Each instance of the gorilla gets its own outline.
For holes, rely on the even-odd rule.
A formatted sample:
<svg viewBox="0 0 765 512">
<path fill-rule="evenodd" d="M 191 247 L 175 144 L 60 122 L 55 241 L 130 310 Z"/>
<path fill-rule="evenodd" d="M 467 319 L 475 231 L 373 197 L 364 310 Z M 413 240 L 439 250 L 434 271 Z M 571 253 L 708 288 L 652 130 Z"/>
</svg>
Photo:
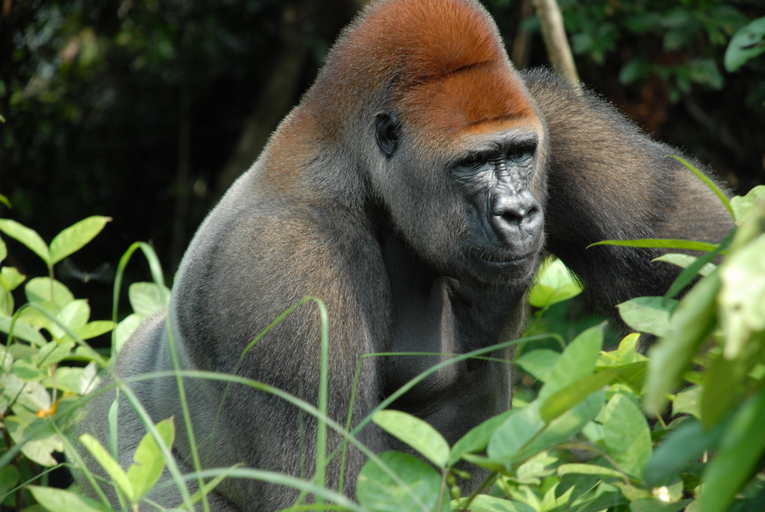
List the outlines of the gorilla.
<svg viewBox="0 0 765 512">
<path fill-rule="evenodd" d="M 577 92 L 548 70 L 518 72 L 512 67 L 494 22 L 476 0 L 376 0 L 340 36 L 312 87 L 276 130 L 255 164 L 234 184 L 197 231 L 177 273 L 168 310 L 148 320 L 124 346 L 113 366 L 122 378 L 173 369 L 169 340 L 173 341 L 181 368 L 238 374 L 273 386 L 316 405 L 320 372 L 320 314 L 311 302 L 301 305 L 266 333 L 237 363 L 248 344 L 279 315 L 308 295 L 323 299 L 329 316 L 328 416 L 344 424 L 351 409 L 353 426 L 411 378 L 450 356 L 511 340 L 521 334 L 527 312 L 525 297 L 543 255 L 556 255 L 583 280 L 592 307 L 611 314 L 616 304 L 635 296 L 663 294 L 678 272 L 668 264 L 651 262 L 659 250 L 587 245 L 606 239 L 679 238 L 719 242 L 733 225 L 714 195 L 679 162 L 665 157 L 679 151 L 649 139 L 607 103 L 592 94 Z M 236 384 L 224 396 L 225 382 L 184 378 L 192 422 L 199 448 L 203 468 L 226 467 L 236 464 L 310 478 L 316 449 L 316 420 L 274 395 Z M 488 360 L 468 360 L 440 369 L 396 400 L 392 406 L 429 422 L 452 444 L 474 426 L 509 407 L 511 394 L 510 349 L 501 349 Z M 297 492 L 257 480 L 228 478 L 210 495 L 212 511 L 273 511 L 291 505 Z M 155 422 L 174 415 L 178 426 L 173 455 L 184 472 L 193 468 L 175 377 L 137 381 L 130 386 Z M 122 397 L 119 410 L 119 462 L 127 467 L 145 428 Z M 116 394 L 111 390 L 90 402 L 78 429 L 107 442 L 107 412 Z M 359 439 L 375 453 L 402 447 L 372 423 L 360 431 Z M 346 458 L 343 492 L 352 497 L 365 455 L 352 447 Z M 365 353 L 433 353 L 442 355 L 365 357 L 352 402 L 356 366 Z M 175 490 L 150 496 L 162 505 L 177 506 L 181 496 Z M 339 457 L 328 467 L 327 486 L 337 489 L 340 472 Z M 329 450 L 339 446 L 341 436 L 329 434 Z"/>
</svg>

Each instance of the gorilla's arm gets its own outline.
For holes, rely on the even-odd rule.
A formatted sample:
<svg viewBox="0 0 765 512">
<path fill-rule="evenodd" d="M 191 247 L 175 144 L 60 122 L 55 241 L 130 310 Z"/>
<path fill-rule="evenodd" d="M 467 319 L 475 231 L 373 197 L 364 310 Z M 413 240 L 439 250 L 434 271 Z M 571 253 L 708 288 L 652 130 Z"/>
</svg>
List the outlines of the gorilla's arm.
<svg viewBox="0 0 765 512">
<path fill-rule="evenodd" d="M 651 260 L 662 253 L 658 250 L 608 246 L 586 247 L 595 242 L 612 239 L 673 238 L 713 242 L 720 242 L 734 225 L 720 201 L 700 180 L 670 155 L 681 155 L 680 151 L 652 140 L 606 102 L 589 93 L 579 94 L 551 71 L 534 70 L 522 74 L 546 121 L 550 140 L 548 181 L 549 193 L 546 209 L 547 249 L 562 259 L 585 283 L 587 297 L 596 309 L 613 317 L 615 304 L 636 296 L 663 294 L 679 271 L 676 266 Z"/>
</svg>

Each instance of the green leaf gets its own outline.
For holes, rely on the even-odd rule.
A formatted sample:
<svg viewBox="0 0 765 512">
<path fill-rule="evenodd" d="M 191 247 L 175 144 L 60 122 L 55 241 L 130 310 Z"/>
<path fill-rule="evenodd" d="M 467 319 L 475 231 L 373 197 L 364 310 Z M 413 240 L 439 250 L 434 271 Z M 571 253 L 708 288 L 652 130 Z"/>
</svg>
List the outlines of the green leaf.
<svg viewBox="0 0 765 512">
<path fill-rule="evenodd" d="M 17 338 L 28 342 L 38 346 L 44 345 L 47 341 L 39 332 L 39 331 L 22 320 L 17 319 L 13 326 L 13 331 L 12 335 Z M 7 334 L 11 334 L 12 317 L 0 317 L 0 331 L 1 331 Z"/>
<path fill-rule="evenodd" d="M 401 411 L 391 410 L 383 410 L 374 414 L 372 419 L 381 428 L 417 451 L 440 468 L 444 468 L 449 457 L 449 448 L 448 444 L 441 434 L 423 420 Z"/>
<path fill-rule="evenodd" d="M 728 46 L 724 58 L 725 69 L 730 72 L 736 71 L 748 61 L 759 55 L 765 51 L 765 16 L 754 20 L 735 33 Z"/>
<path fill-rule="evenodd" d="M 719 424 L 707 432 L 700 422 L 692 418 L 688 418 L 663 438 L 663 442 L 657 448 L 645 469 L 644 476 L 647 483 L 651 486 L 665 485 L 692 462 L 699 459 L 705 451 L 714 449 L 725 429 L 725 424 Z"/>
<path fill-rule="evenodd" d="M 582 474 L 597 475 L 622 479 L 622 473 L 614 469 L 593 464 L 573 463 L 569 464 L 564 464 L 558 467 L 557 470 L 558 475 L 561 476 L 568 474 Z"/>
<path fill-rule="evenodd" d="M 52 265 L 62 260 L 66 257 L 77 251 L 93 239 L 104 227 L 106 223 L 113 219 L 101 216 L 91 216 L 61 231 L 52 241 L 50 245 L 50 264 Z"/>
<path fill-rule="evenodd" d="M 7 256 L 7 247 L 3 240 L 1 238 L 0 241 L 0 261 L 3 261 Z"/>
<path fill-rule="evenodd" d="M 526 372 L 536 378 L 544 382 L 548 379 L 552 369 L 560 356 L 560 353 L 549 349 L 539 349 L 525 353 L 513 362 L 522 368 Z"/>
<path fill-rule="evenodd" d="M 0 231 L 22 243 L 36 254 L 49 266 L 51 265 L 50 253 L 47 245 L 36 231 L 26 227 L 15 221 L 8 219 L 0 219 Z"/>
<path fill-rule="evenodd" d="M 25 293 L 26 297 L 29 302 L 43 303 L 50 302 L 55 306 L 55 311 L 50 312 L 55 315 L 62 308 L 74 300 L 74 296 L 64 284 L 56 280 L 52 280 L 48 277 L 37 277 L 30 280 L 25 286 Z"/>
<path fill-rule="evenodd" d="M 708 252 L 716 249 L 717 245 L 704 242 L 691 241 L 674 239 L 635 239 L 631 240 L 607 240 L 594 243 L 587 246 L 588 248 L 600 245 L 611 245 L 632 247 L 655 248 L 680 249 L 685 250 L 694 250 Z"/>
<path fill-rule="evenodd" d="M 83 340 L 91 339 L 111 331 L 117 326 L 113 321 L 93 321 L 75 329 L 74 328 L 75 334 Z"/>
<path fill-rule="evenodd" d="M 678 393 L 672 403 L 672 415 L 675 416 L 683 414 L 691 415 L 698 419 L 700 416 L 700 403 L 702 388 L 698 386 L 693 386 Z"/>
<path fill-rule="evenodd" d="M 533 508 L 527 504 L 515 501 L 511 501 L 483 494 L 478 494 L 472 501 L 466 510 L 477 512 L 534 512 Z M 468 498 L 460 498 L 462 499 L 452 501 L 452 510 L 463 510 L 468 501 Z"/>
<path fill-rule="evenodd" d="M 594 372 L 596 362 L 603 343 L 603 331 L 605 324 L 601 324 L 584 331 L 571 342 L 557 360 L 551 371 L 550 376 L 540 391 L 538 398 L 541 403 L 557 391 Z"/>
<path fill-rule="evenodd" d="M 650 359 L 643 404 L 645 410 L 648 414 L 655 415 L 661 414 L 667 404 L 667 396 L 676 385 L 681 375 L 688 367 L 697 349 L 710 335 L 716 324 L 716 295 L 720 286 L 719 271 L 716 270 L 693 287 L 680 302 L 674 311 L 670 321 L 670 331 L 649 352 Z"/>
<path fill-rule="evenodd" d="M 20 477 L 18 469 L 13 465 L 8 465 L 0 469 L 0 496 L 4 496 L 18 484 Z"/>
<path fill-rule="evenodd" d="M 720 266 L 720 275 L 721 287 L 719 297 L 719 303 L 721 311 L 721 323 L 725 334 L 724 357 L 728 359 L 735 359 L 744 349 L 753 332 L 765 331 L 765 251 L 765 234 L 761 234 L 757 238 L 734 252 Z"/>
<path fill-rule="evenodd" d="M 119 487 L 132 503 L 136 502 L 136 496 L 126 472 L 122 469 L 118 463 L 96 438 L 89 434 L 83 434 L 78 438 L 90 453 Z"/>
<path fill-rule="evenodd" d="M 583 291 L 578 282 L 573 278 L 570 272 L 560 260 L 556 258 L 547 260 L 542 266 L 536 275 L 534 283 L 529 294 L 529 301 L 531 305 L 541 308 L 546 308 L 556 303 L 564 301 L 579 295 Z"/>
<path fill-rule="evenodd" d="M 386 452 L 378 455 L 382 462 L 406 484 L 402 487 L 387 473 L 372 460 L 368 460 L 362 468 L 357 481 L 357 499 L 363 507 L 373 512 L 429 512 L 433 511 L 446 512 L 450 509 L 446 489 L 441 493 L 441 477 L 430 465 L 413 456 L 398 452 Z M 442 502 L 441 507 L 437 509 L 440 496 Z"/>
<path fill-rule="evenodd" d="M 165 466 L 165 463 L 157 443 L 150 433 L 146 433 L 140 442 L 134 454 L 134 463 L 127 469 L 127 477 L 134 492 L 133 502 L 136 502 L 150 491 L 159 479 Z M 172 446 L 175 434 L 173 416 L 155 424 L 156 428 L 163 442 L 169 450 Z"/>
<path fill-rule="evenodd" d="M 549 396 L 543 403 L 540 410 L 540 414 L 543 420 L 548 423 L 560 416 L 584 400 L 591 394 L 601 389 L 612 382 L 619 374 L 619 369 L 609 369 L 588 375 L 561 389 Z"/>
<path fill-rule="evenodd" d="M 26 487 L 32 494 L 38 503 L 51 512 L 113 512 L 112 508 L 90 499 L 76 494 L 70 491 L 48 487 L 32 486 L 31 485 Z"/>
<path fill-rule="evenodd" d="M 582 431 L 585 426 L 597 416 L 603 406 L 605 395 L 603 391 L 596 391 L 572 408 L 550 422 L 539 435 L 526 445 L 515 457 L 523 458 L 551 448 L 568 440 L 575 435 Z"/>
<path fill-rule="evenodd" d="M 145 319 L 144 315 L 133 314 L 129 315 L 117 325 L 113 338 L 113 351 L 118 354 L 124 344 L 140 326 Z"/>
<path fill-rule="evenodd" d="M 157 284 L 148 282 L 137 282 L 130 285 L 129 290 L 129 300 L 134 312 L 147 318 L 160 309 L 167 305 L 162 299 L 163 294 L 161 289 Z M 169 299 L 169 291 L 165 288 L 166 295 Z"/>
<path fill-rule="evenodd" d="M 16 289 L 26 278 L 26 276 L 20 273 L 16 268 L 12 267 L 2 267 L 0 274 L 3 280 L 4 286 L 7 290 L 12 291 Z"/>
<path fill-rule="evenodd" d="M 38 364 L 42 367 L 51 365 L 59 362 L 68 356 L 75 345 L 75 342 L 59 343 L 55 341 L 51 341 L 41 348 L 39 353 Z"/>
<path fill-rule="evenodd" d="M 757 185 L 744 196 L 735 196 L 730 200 L 735 214 L 735 218 L 738 224 L 741 224 L 746 218 L 750 214 L 755 210 L 757 204 L 765 201 L 765 185 Z"/>
<path fill-rule="evenodd" d="M 604 412 L 607 419 L 604 423 L 604 439 L 607 450 L 622 470 L 632 477 L 641 478 L 644 470 L 650 459 L 652 453 L 651 436 L 649 427 L 645 418 L 637 405 L 620 393 L 616 393 L 609 401 Z"/>
<path fill-rule="evenodd" d="M 723 512 L 727 511 L 735 496 L 749 479 L 765 448 L 765 431 L 762 427 L 762 420 L 765 416 L 765 389 L 761 389 L 758 393 L 746 401 L 732 418 L 720 441 L 716 454 L 707 465 L 703 477 L 704 489 L 700 499 L 700 512 Z"/>
<path fill-rule="evenodd" d="M 63 452 L 64 446 L 62 440 L 51 427 L 49 421 L 41 419 L 31 412 L 14 407 L 15 415 L 4 418 L 8 432 L 15 443 L 21 445 L 21 451 L 27 458 L 43 466 L 50 467 L 56 465 L 57 461 L 51 455 L 53 451 Z"/>
<path fill-rule="evenodd" d="M 654 262 L 659 261 L 666 262 L 685 269 L 698 260 L 698 258 L 686 254 L 676 253 L 668 253 L 651 260 Z M 699 271 L 698 274 L 702 276 L 708 276 L 717 266 L 711 263 L 705 263 Z"/>
<path fill-rule="evenodd" d="M 486 448 L 491 437 L 497 429 L 508 417 L 520 409 L 512 409 L 488 419 L 472 429 L 466 434 L 453 446 L 448 460 L 447 465 L 451 466 L 461 459 L 464 454 L 481 452 Z"/>
<path fill-rule="evenodd" d="M 535 401 L 511 415 L 499 426 L 489 441 L 487 451 L 489 458 L 496 460 L 510 460 L 530 441 L 541 432 L 546 425 L 539 415 L 539 402 Z"/>
<path fill-rule="evenodd" d="M 691 500 L 684 500 L 673 502 L 664 502 L 656 498 L 650 497 L 645 497 L 632 501 L 630 504 L 630 512 L 678 512 L 685 509 L 691 502 Z"/>
<path fill-rule="evenodd" d="M 633 329 L 658 336 L 665 336 L 669 330 L 669 321 L 671 313 L 677 305 L 678 301 L 661 297 L 638 297 L 617 305 L 620 315 L 626 324 Z"/>
</svg>

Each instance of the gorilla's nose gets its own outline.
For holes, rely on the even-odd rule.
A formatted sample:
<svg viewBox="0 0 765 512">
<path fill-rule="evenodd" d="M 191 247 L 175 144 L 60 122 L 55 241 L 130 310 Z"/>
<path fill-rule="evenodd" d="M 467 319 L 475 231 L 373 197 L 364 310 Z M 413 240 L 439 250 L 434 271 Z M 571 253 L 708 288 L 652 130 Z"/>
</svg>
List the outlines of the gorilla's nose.
<svg viewBox="0 0 765 512">
<path fill-rule="evenodd" d="M 494 196 L 491 203 L 490 223 L 494 231 L 500 240 L 507 245 L 513 245 L 526 242 L 528 238 L 540 236 L 543 224 L 543 214 L 541 205 L 527 189 L 518 193 L 501 193 Z"/>
</svg>

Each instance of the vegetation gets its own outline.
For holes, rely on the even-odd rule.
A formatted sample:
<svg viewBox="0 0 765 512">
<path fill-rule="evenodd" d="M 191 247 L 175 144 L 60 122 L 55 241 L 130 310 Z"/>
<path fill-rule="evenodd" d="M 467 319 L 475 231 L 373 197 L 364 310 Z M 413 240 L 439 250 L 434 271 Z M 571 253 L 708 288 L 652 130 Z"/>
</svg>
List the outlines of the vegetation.
<svg viewBox="0 0 765 512">
<path fill-rule="evenodd" d="M 546 264 L 529 298 L 536 309 L 525 338 L 517 340 L 519 383 L 511 410 L 480 425 L 452 447 L 429 425 L 401 412 L 380 409 L 368 418 L 417 450 L 431 464 L 395 451 L 371 457 L 359 478 L 357 504 L 321 487 L 323 462 L 313 482 L 239 467 L 208 469 L 198 475 L 207 493 L 224 478 L 254 478 L 294 487 L 317 499 L 310 509 L 385 511 L 626 511 L 753 512 L 765 509 L 765 432 L 765 259 L 765 188 L 761 186 L 727 203 L 738 227 L 726 241 L 698 258 L 673 253 L 661 259 L 686 269 L 665 297 L 641 297 L 620 305 L 620 315 L 631 328 L 659 339 L 644 356 L 639 350 L 639 335 L 631 333 L 609 348 L 611 334 L 596 318 L 569 322 L 579 288 L 559 261 Z M 90 211 L 103 211 L 113 204 L 115 188 L 127 190 L 117 205 L 153 231 L 141 235 L 175 240 L 160 252 L 171 268 L 188 233 L 171 222 L 159 225 L 155 211 L 136 212 L 137 185 L 162 191 L 161 204 L 175 206 L 176 218 L 201 218 L 204 207 L 189 216 L 182 206 L 184 194 L 197 194 L 200 204 L 215 199 L 212 167 L 231 149 L 203 125 L 222 130 L 222 139 L 236 139 L 236 131 L 215 116 L 245 120 L 229 106 L 218 109 L 222 90 L 250 94 L 249 84 L 264 82 L 277 64 L 270 57 L 235 81 L 231 74 L 248 52 L 262 56 L 275 37 L 283 51 L 294 50 L 299 62 L 283 105 L 286 110 L 325 52 L 332 30 L 347 20 L 327 19 L 327 25 L 297 33 L 298 47 L 278 1 L 241 1 L 249 15 L 215 2 L 122 2 L 116 22 L 96 2 L 75 2 L 15 3 L 0 25 L 0 56 L 0 124 L 0 183 L 10 194 L 0 200 L 30 226 L 39 221 L 42 235 L 55 234 L 46 218 L 75 216 L 82 204 Z M 145 498 L 158 479 L 183 418 L 169 418 L 152 427 L 134 455 L 136 463 L 126 471 L 116 466 L 114 442 L 105 447 L 89 436 L 74 439 L 64 434 L 100 379 L 99 372 L 143 319 L 166 305 L 169 296 L 156 254 L 148 244 L 134 244 L 119 262 L 111 301 L 78 299 L 72 291 L 97 276 L 66 265 L 75 253 L 90 268 L 119 259 L 106 247 L 126 245 L 116 234 L 98 236 L 111 219 L 92 215 L 44 241 L 40 234 L 11 219 L 0 219 L 0 326 L 8 341 L 0 349 L 0 504 L 21 511 L 110 511 L 109 506 L 48 484 L 64 450 L 74 466 L 85 449 L 99 461 L 110 481 L 88 475 L 99 487 L 114 486 L 124 510 L 154 510 Z M 719 162 L 744 189 L 758 182 L 756 175 L 732 168 L 756 169 L 762 156 L 763 127 L 749 121 L 762 113 L 765 37 L 761 6 L 745 2 L 589 2 L 561 1 L 584 81 L 597 85 L 650 128 L 677 135 L 674 117 L 714 138 L 708 158 Z M 121 284 L 136 249 L 144 253 L 155 282 L 131 284 L 127 295 L 133 312 L 120 311 Z M 487 469 L 482 495 L 460 495 L 458 460 Z M 285 399 L 320 419 L 322 428 L 344 429 L 328 420 L 321 409 L 284 395 Z M 536 30 L 534 17 L 504 35 L 510 42 Z M 500 22 L 516 12 L 507 1 L 487 2 Z M 210 140 L 212 149 L 190 163 L 191 141 Z M 222 380 L 280 393 L 250 379 L 219 375 Z M 696 110 L 703 97 L 719 99 L 720 109 L 710 112 Z M 151 166 L 125 139 L 160 156 Z M 598 68 L 617 69 L 619 93 Z M 179 509 L 188 510 L 205 496 L 187 494 Z M 265 103 L 249 99 L 245 102 L 261 117 Z M 630 104 L 650 105 L 651 115 L 630 110 Z M 253 18 L 259 20 L 261 33 L 248 36 Z M 298 12 L 311 2 L 283 2 Z M 701 279 L 679 300 L 679 293 L 700 275 Z M 675 249 L 700 248 L 675 240 Z M 80 279 L 62 282 L 65 269 Z M 164 147 L 179 147 L 178 155 L 158 151 Z M 121 393 L 131 395 L 124 382 L 116 381 Z M 463 357 L 479 357 L 492 350 L 484 349 Z M 88 345 L 108 334 L 111 340 Z M 137 231 L 123 224 L 120 233 Z M 203 41 L 209 32 L 223 35 Z"/>
</svg>

